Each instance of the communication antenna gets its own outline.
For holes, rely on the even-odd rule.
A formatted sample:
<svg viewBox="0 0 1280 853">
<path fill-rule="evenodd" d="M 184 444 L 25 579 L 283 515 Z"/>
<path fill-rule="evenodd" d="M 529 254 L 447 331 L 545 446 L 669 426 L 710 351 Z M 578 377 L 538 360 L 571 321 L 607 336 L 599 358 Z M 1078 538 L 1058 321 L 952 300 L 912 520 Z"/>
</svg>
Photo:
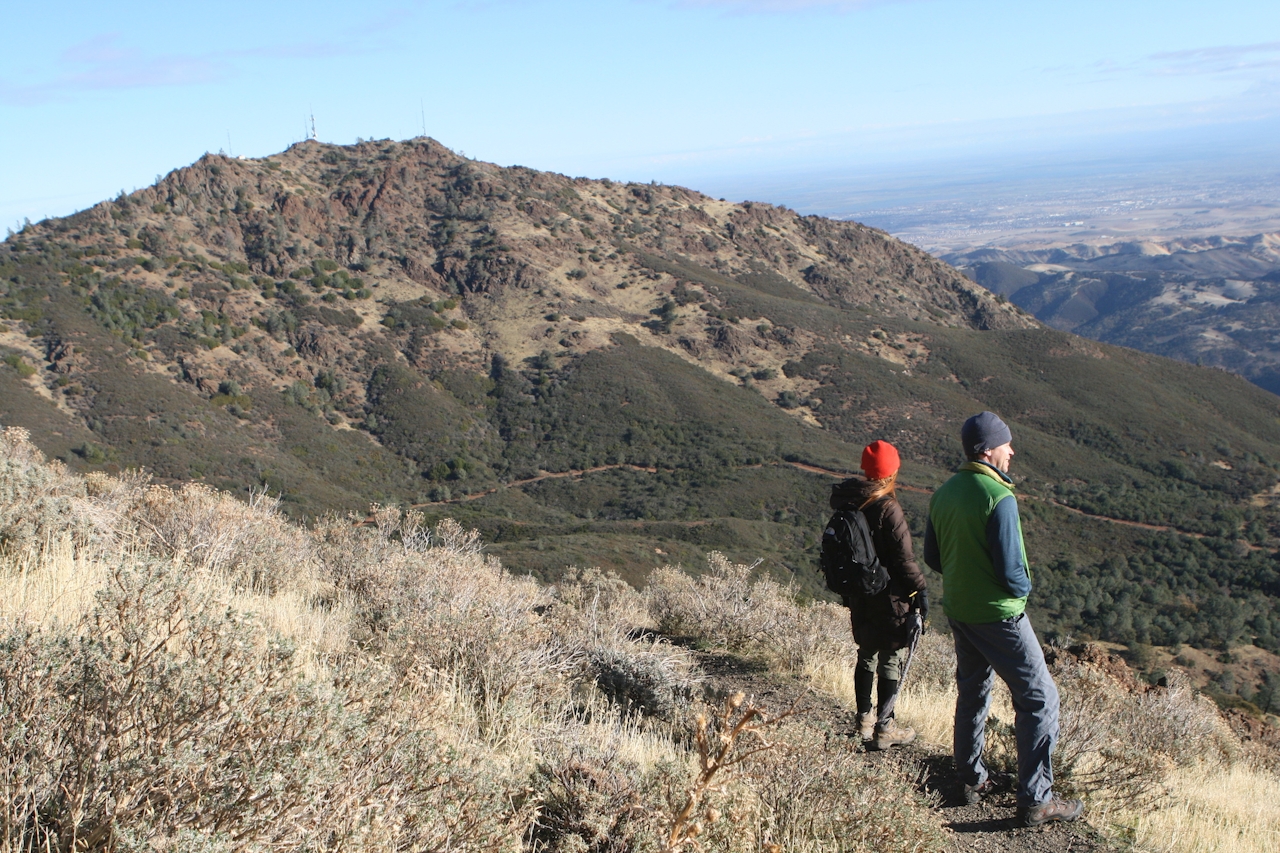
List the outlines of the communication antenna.
<svg viewBox="0 0 1280 853">
<path fill-rule="evenodd" d="M 427 134 L 425 120 L 425 109 L 424 102 L 420 99 L 420 105 L 422 124 L 422 136 L 426 137 Z"/>
<path fill-rule="evenodd" d="M 317 135 L 315 125 L 314 113 L 312 112 L 310 116 L 310 129 L 307 138 L 310 140 L 317 140 Z"/>
</svg>

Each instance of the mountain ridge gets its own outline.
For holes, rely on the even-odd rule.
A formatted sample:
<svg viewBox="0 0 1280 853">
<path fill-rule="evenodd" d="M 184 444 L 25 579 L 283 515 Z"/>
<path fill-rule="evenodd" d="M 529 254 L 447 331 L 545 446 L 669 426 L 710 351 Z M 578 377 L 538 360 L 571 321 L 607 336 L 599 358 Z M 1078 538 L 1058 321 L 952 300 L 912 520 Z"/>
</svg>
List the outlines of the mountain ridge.
<svg viewBox="0 0 1280 853">
<path fill-rule="evenodd" d="M 116 232 L 96 249 L 124 258 L 132 250 L 190 265 L 201 256 L 229 270 L 206 268 L 189 287 L 200 302 L 217 303 L 223 326 L 246 328 L 266 298 L 245 292 L 216 293 L 219 286 L 242 287 L 250 276 L 283 278 L 312 264 L 339 264 L 344 282 L 377 276 L 378 303 L 472 296 L 444 335 L 420 335 L 411 318 L 403 324 L 415 340 L 407 360 L 416 367 L 435 368 L 461 360 L 483 370 L 494 351 L 516 361 L 536 354 L 550 343 L 578 353 L 612 344 L 612 333 L 637 330 L 663 302 L 647 285 L 624 292 L 638 277 L 702 281 L 698 302 L 680 305 L 689 327 L 706 318 L 715 331 L 650 342 L 703 363 L 722 362 L 722 378 L 740 361 L 763 360 L 780 342 L 724 323 L 722 308 L 707 301 L 706 286 L 734 287 L 733 276 L 760 275 L 737 257 L 745 251 L 791 274 L 781 285 L 802 295 L 849 305 L 876 304 L 878 312 L 932 319 L 929 308 L 949 321 L 981 328 L 1022 327 L 1030 321 L 926 255 L 873 229 L 805 216 L 759 204 L 731 205 L 679 188 L 588 181 L 467 161 L 429 139 L 404 143 L 364 143 L 351 149 L 302 142 L 277 157 L 253 161 L 209 155 L 147 188 L 57 221 L 58 228 Z M 288 305 L 300 327 L 288 335 L 295 350 L 333 361 L 345 333 L 380 321 L 373 302 L 345 299 L 325 305 Z M 157 341 L 199 390 L 213 393 L 220 360 L 169 337 Z M 128 285 L 174 294 L 163 271 L 143 264 L 124 272 Z M 369 288 L 343 286 L 311 297 L 369 295 Z M 42 223 L 14 239 L 15 248 L 49 229 Z M 286 368 L 274 378 L 309 381 L 312 376 Z M 74 353 L 56 346 L 56 363 L 70 366 Z M 306 270 L 303 283 L 314 282 L 328 278 L 323 270 Z M 556 294 L 527 298 L 547 286 L 554 279 Z M 416 218 L 426 211 L 435 219 L 429 230 Z M 881 287 L 907 297 L 893 305 Z M 467 323 L 502 327 L 465 331 Z M 286 346 L 262 357 L 272 363 Z"/>
<path fill-rule="evenodd" d="M 813 558 L 832 471 L 853 470 L 865 442 L 885 437 L 901 448 L 907 515 L 922 525 L 926 496 L 957 462 L 956 426 L 973 411 L 996 410 L 1012 424 L 1019 446 L 1017 472 L 1046 629 L 1133 643 L 1256 643 L 1280 649 L 1280 621 L 1272 618 L 1280 524 L 1269 496 L 1280 478 L 1280 412 L 1272 396 L 1227 375 L 1057 332 L 924 253 L 878 231 L 757 203 L 728 204 L 684 188 L 573 178 L 464 160 L 430 139 L 339 147 L 310 142 L 255 162 L 210 155 L 146 188 L 66 218 L 38 223 L 0 245 L 0 423 L 27 427 L 43 450 L 82 471 L 145 467 L 159 482 L 201 481 L 238 492 L 268 489 L 295 518 L 367 511 L 370 504 L 422 505 L 432 521 L 449 514 L 476 528 L 506 564 L 554 581 L 569 564 L 609 567 L 637 585 L 657 563 L 700 564 L 711 549 L 793 581 L 798 595 L 824 596 Z"/>
<path fill-rule="evenodd" d="M 1280 232 L 1263 232 L 1246 236 L 1223 235 L 1118 241 L 1108 244 L 1075 243 L 1038 249 L 1029 247 L 1007 248 L 989 247 L 942 254 L 942 259 L 956 266 L 971 266 L 985 262 L 1003 262 L 1025 267 L 1040 264 L 1069 264 L 1071 268 L 1104 271 L 1117 268 L 1133 271 L 1156 271 L 1173 270 L 1199 274 L 1206 277 L 1217 276 L 1251 279 L 1264 277 L 1280 267 Z"/>
</svg>

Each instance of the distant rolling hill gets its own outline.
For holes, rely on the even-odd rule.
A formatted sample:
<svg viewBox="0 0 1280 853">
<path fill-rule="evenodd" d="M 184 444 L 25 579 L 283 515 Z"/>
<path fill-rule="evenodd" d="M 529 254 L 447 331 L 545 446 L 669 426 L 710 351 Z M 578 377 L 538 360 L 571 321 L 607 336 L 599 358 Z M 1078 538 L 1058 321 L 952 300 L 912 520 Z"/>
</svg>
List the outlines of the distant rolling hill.
<svg viewBox="0 0 1280 853">
<path fill-rule="evenodd" d="M 823 595 L 813 560 L 832 472 L 855 470 L 864 443 L 886 437 L 903 450 L 906 507 L 919 533 L 928 495 L 958 461 L 957 428 L 966 415 L 990 407 L 1012 423 L 1040 616 L 1047 629 L 1132 643 L 1257 644 L 1279 649 L 1276 486 L 1280 469 L 1280 408 L 1275 397 L 1231 375 L 1084 339 L 1049 327 L 935 259 L 874 229 L 759 204 L 728 204 L 679 187 L 588 180 L 470 161 L 427 139 L 340 147 L 308 141 L 261 161 L 208 156 L 143 190 L 23 230 L 0 247 L 0 424 L 26 426 L 43 449 L 81 470 L 142 466 L 162 481 L 202 480 L 225 489 L 281 492 L 294 516 L 365 511 L 371 502 L 416 504 L 433 519 L 449 514 L 478 527 L 507 565 L 553 581 L 567 564 L 606 566 L 637 583 L 652 566 L 678 561 L 695 569 L 713 548 L 795 581 L 800 595 Z"/>
<path fill-rule="evenodd" d="M 1038 251 L 985 249 L 944 256 L 994 293 L 1006 297 L 1047 324 L 1091 338 L 1239 373 L 1269 391 L 1280 392 L 1280 235 L 1264 234 L 1246 238 L 1207 238 L 1159 242 L 1123 243 L 1101 247 L 1079 245 Z"/>
</svg>

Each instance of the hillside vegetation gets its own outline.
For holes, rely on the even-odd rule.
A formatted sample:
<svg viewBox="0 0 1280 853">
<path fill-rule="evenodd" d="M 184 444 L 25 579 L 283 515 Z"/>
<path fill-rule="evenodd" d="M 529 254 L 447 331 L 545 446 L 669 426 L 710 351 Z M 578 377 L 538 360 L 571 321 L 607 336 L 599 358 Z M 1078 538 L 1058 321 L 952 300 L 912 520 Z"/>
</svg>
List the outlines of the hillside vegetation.
<svg viewBox="0 0 1280 853">
<path fill-rule="evenodd" d="M 884 437 L 902 448 L 908 515 L 920 535 L 927 495 L 958 461 L 956 430 L 966 415 L 992 408 L 1013 425 L 1026 531 L 1035 574 L 1037 618 L 1049 634 L 1122 642 L 1154 681 L 1184 646 L 1204 651 L 1194 667 L 1225 699 L 1275 709 L 1278 576 L 1280 412 L 1276 398 L 1237 378 L 1049 330 L 939 261 L 876 230 L 759 204 L 728 204 L 682 188 L 587 180 L 469 161 L 426 139 L 340 147 L 308 142 L 261 161 L 209 156 L 146 187 L 69 217 L 32 225 L 0 246 L 0 424 L 27 428 L 39 448 L 77 471 L 119 475 L 136 468 L 168 486 L 196 482 L 242 495 L 264 490 L 295 520 L 366 511 L 370 503 L 420 511 L 428 527 L 450 517 L 479 531 L 494 557 L 550 583 L 573 565 L 596 565 L 639 587 L 653 568 L 672 562 L 696 568 L 713 549 L 816 598 L 825 596 L 813 562 L 832 473 L 854 469 L 863 444 Z"/>
<path fill-rule="evenodd" d="M 943 792 L 926 796 L 913 785 L 922 753 L 875 759 L 845 735 L 853 650 L 844 608 L 825 603 L 798 604 L 793 590 L 713 553 L 698 580 L 672 566 L 654 571 L 642 593 L 598 569 L 574 569 L 551 587 L 511 573 L 485 552 L 477 534 L 447 520 L 428 530 L 416 513 L 374 506 L 370 522 L 328 515 L 307 529 L 285 520 L 270 499 L 243 502 L 195 483 L 171 490 L 138 476 L 76 475 L 44 459 L 20 429 L 0 432 L 0 511 L 12 532 L 0 557 L 0 807 L 3 850 L 356 850 L 575 851 L 942 850 L 948 846 Z M 1277 826 L 1273 810 L 1247 815 L 1188 787 L 1193 778 L 1275 798 L 1274 755 L 1258 741 L 1243 744 L 1210 704 L 1174 678 L 1168 688 L 1141 687 L 1120 663 L 1087 650 L 1053 655 L 1064 698 L 1064 735 L 1058 759 L 1060 789 L 1087 797 L 1096 825 L 1119 824 L 1167 850 L 1208 850 L 1230 838 L 1238 851 L 1266 850 Z M 948 740 L 952 666 L 947 640 L 927 635 L 900 712 L 935 744 Z M 710 677 L 702 663 L 713 658 L 769 685 L 776 702 Z M 1009 762 L 1008 707 L 997 706 L 991 761 Z M 1173 825 L 1180 831 L 1172 848 L 1160 836 Z"/>
</svg>

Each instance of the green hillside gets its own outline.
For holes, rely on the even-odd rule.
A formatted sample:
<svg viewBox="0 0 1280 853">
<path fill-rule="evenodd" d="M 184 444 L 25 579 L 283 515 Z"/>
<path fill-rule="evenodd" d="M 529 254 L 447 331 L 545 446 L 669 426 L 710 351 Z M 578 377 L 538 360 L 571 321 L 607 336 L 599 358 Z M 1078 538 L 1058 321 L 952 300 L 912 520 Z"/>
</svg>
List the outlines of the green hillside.
<svg viewBox="0 0 1280 853">
<path fill-rule="evenodd" d="M 958 462 L 958 424 L 982 408 L 999 412 L 1015 430 L 1014 464 L 1037 589 L 1032 605 L 1047 632 L 1127 643 L 1220 647 L 1247 642 L 1279 651 L 1276 484 L 1280 479 L 1280 400 L 1235 376 L 1086 340 L 1039 326 L 935 261 L 872 230 L 760 205 L 723 205 L 681 188 L 591 182 L 472 163 L 432 144 L 372 143 L 347 149 L 309 144 L 264 163 L 208 162 L 176 172 L 155 187 L 70 217 L 33 226 L 0 246 L 0 424 L 26 427 L 43 450 L 81 471 L 143 467 L 162 482 L 200 480 L 241 495 L 266 487 L 296 519 L 366 511 L 371 503 L 417 505 L 434 521 L 449 515 L 477 528 L 505 565 L 554 582 L 568 565 L 609 567 L 638 586 L 653 567 L 674 562 L 696 569 L 712 549 L 794 582 L 801 597 L 824 596 L 814 560 L 833 472 L 855 470 L 863 444 L 884 437 L 903 451 L 903 501 L 916 534 L 921 536 L 928 495 Z M 355 188 L 398 162 L 401 188 L 368 211 Z"/>
</svg>

